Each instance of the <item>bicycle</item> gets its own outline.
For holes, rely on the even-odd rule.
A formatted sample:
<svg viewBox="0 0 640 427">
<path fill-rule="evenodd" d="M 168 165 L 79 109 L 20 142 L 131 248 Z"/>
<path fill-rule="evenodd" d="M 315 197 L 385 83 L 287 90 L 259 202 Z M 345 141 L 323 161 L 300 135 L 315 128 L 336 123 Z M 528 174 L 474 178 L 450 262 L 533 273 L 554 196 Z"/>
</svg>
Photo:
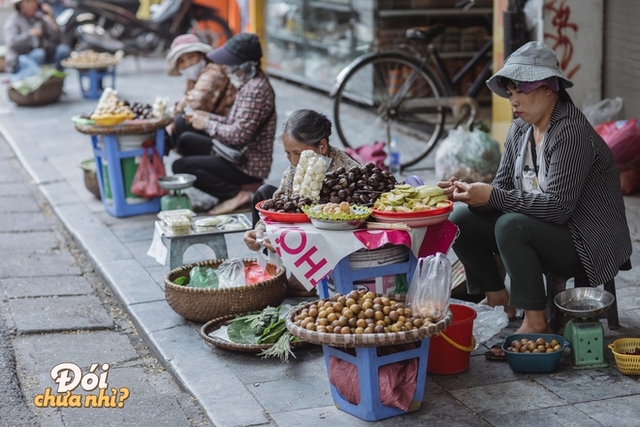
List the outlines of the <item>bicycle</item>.
<svg viewBox="0 0 640 427">
<path fill-rule="evenodd" d="M 353 148 L 379 141 L 388 143 L 397 136 L 402 169 L 412 166 L 426 157 L 436 146 L 444 130 L 446 115 L 453 114 L 455 128 L 466 119 L 466 124 L 471 125 L 479 108 L 475 98 L 491 75 L 492 69 L 491 51 L 494 40 L 489 40 L 463 67 L 458 73 L 451 77 L 438 50 L 431 41 L 446 30 L 442 23 L 427 27 L 411 28 L 406 31 L 406 39 L 427 43 L 427 54 L 422 57 L 415 52 L 411 53 L 396 48 L 367 53 L 357 58 L 340 72 L 330 95 L 334 98 L 334 119 L 337 132 L 344 146 Z M 464 94 L 458 94 L 455 87 L 475 66 L 486 59 L 486 65 Z M 456 7 L 467 8 L 473 6 L 474 0 L 459 2 Z"/>
</svg>

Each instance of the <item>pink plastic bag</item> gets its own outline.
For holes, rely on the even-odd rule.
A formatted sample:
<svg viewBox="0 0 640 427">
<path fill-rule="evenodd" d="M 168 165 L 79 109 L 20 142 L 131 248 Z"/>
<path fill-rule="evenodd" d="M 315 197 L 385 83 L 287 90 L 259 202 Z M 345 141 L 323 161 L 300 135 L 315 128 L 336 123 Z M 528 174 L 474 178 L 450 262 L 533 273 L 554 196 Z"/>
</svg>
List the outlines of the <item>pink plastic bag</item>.
<svg viewBox="0 0 640 427">
<path fill-rule="evenodd" d="M 384 149 L 385 143 L 379 141 L 371 145 L 364 145 L 354 149 L 348 147 L 343 150 L 355 160 L 362 164 L 373 163 L 384 171 L 386 168 L 384 161 L 387 155 Z"/>
<path fill-rule="evenodd" d="M 383 405 L 397 408 L 404 411 L 409 409 L 417 386 L 418 362 L 417 358 L 410 359 L 380 366 L 378 373 L 378 382 L 380 401 Z M 331 356 L 329 370 L 329 378 L 330 382 L 344 399 L 355 405 L 360 403 L 360 393 L 357 367 L 347 361 Z M 391 354 L 416 348 L 415 343 L 409 343 L 402 345 L 379 347 L 379 355 Z"/>
<path fill-rule="evenodd" d="M 640 159 L 640 128 L 638 125 L 638 119 L 634 119 L 613 121 L 609 121 L 598 125 L 594 128 L 598 134 L 602 137 L 613 153 L 615 160 L 618 165 L 623 165 L 634 162 Z"/>
</svg>

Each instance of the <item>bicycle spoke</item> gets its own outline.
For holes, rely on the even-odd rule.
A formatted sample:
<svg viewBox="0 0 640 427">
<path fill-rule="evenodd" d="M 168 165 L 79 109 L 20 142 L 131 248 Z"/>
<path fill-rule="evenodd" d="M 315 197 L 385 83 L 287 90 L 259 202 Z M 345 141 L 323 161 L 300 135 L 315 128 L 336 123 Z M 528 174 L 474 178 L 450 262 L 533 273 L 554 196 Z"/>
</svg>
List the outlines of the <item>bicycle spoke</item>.
<svg viewBox="0 0 640 427">
<path fill-rule="evenodd" d="M 426 107 L 420 104 L 420 98 L 427 99 L 442 96 L 443 91 L 425 70 L 418 69 L 414 62 L 399 57 L 387 58 L 375 57 L 355 68 L 346 78 L 338 92 L 334 109 L 334 116 L 338 133 L 344 144 L 354 148 L 379 141 L 388 142 L 389 136 L 398 138 L 401 160 L 403 167 L 415 164 L 427 155 L 436 144 L 444 122 L 444 113 L 442 108 Z"/>
</svg>

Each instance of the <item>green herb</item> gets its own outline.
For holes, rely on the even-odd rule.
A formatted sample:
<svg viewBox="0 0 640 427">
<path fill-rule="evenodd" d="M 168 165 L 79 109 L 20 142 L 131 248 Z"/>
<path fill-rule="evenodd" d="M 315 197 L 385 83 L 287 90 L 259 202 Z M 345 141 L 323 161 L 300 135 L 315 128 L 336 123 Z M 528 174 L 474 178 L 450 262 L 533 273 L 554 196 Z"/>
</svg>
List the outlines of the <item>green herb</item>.
<svg viewBox="0 0 640 427">
<path fill-rule="evenodd" d="M 288 362 L 289 355 L 295 356 L 291 349 L 291 342 L 299 340 L 291 334 L 286 328 L 285 321 L 287 315 L 300 306 L 306 303 L 302 303 L 294 307 L 288 304 L 284 304 L 278 307 L 267 307 L 263 310 L 259 312 L 252 312 L 234 319 L 227 328 L 227 335 L 232 342 L 242 344 L 274 344 L 270 348 L 260 353 L 263 358 L 278 356 L 283 362 Z"/>
<path fill-rule="evenodd" d="M 177 278 L 172 282 L 175 284 L 181 286 L 187 283 L 187 278 L 186 276 L 182 276 Z"/>
</svg>

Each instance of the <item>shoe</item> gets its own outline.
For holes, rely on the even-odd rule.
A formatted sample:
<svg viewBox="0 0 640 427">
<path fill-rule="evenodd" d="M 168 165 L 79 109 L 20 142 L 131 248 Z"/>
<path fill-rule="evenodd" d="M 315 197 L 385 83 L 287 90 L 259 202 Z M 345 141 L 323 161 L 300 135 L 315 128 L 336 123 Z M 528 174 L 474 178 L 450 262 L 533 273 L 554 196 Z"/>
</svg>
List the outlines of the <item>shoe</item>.
<svg viewBox="0 0 640 427">
<path fill-rule="evenodd" d="M 500 344 L 494 344 L 491 348 L 491 349 L 484 353 L 485 358 L 490 361 L 504 362 L 506 361 L 506 357 L 503 350 L 502 349 L 502 345 Z M 500 349 L 501 350 L 503 354 L 501 355 L 497 355 L 492 351 L 496 349 Z"/>
</svg>

